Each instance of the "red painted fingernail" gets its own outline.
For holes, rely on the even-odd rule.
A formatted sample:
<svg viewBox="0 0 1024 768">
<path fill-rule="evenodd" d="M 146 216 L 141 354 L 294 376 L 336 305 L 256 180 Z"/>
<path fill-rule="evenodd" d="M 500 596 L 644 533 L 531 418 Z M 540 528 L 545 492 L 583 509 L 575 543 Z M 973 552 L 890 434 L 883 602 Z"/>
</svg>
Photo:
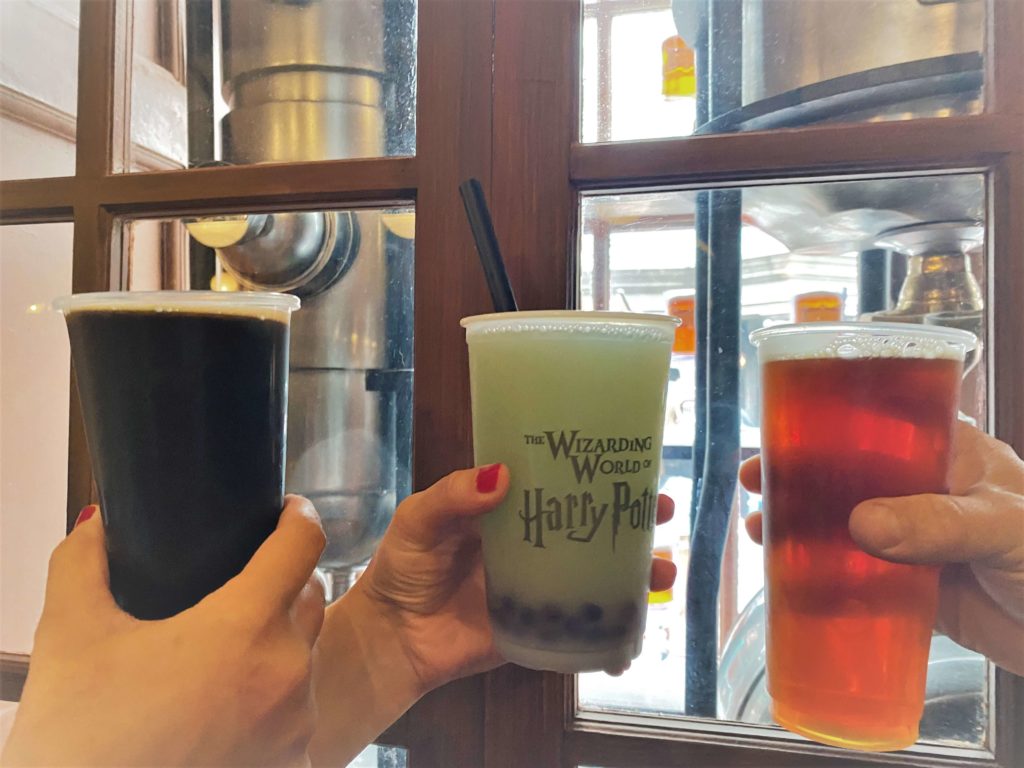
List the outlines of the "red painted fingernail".
<svg viewBox="0 0 1024 768">
<path fill-rule="evenodd" d="M 501 467 L 501 463 L 497 463 L 481 468 L 478 472 L 476 478 L 476 488 L 479 493 L 491 493 L 496 489 Z"/>
<path fill-rule="evenodd" d="M 75 522 L 75 527 L 87 521 L 94 515 L 98 508 L 96 505 L 88 505 L 81 510 Z"/>
</svg>

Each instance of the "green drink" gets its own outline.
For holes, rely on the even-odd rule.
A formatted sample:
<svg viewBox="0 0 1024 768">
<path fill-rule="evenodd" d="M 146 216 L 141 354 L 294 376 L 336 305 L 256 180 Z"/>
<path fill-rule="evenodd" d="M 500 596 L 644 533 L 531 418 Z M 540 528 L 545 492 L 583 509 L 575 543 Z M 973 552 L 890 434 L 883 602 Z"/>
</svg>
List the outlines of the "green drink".
<svg viewBox="0 0 1024 768">
<path fill-rule="evenodd" d="M 620 668 L 639 654 L 643 635 L 658 484 L 669 360 L 676 320 L 668 316 L 594 312 L 553 311 L 494 314 L 463 319 L 469 345 L 475 458 L 478 465 L 501 462 L 510 470 L 511 486 L 504 503 L 481 521 L 489 609 L 496 645 L 507 660 L 527 667 L 568 673 Z"/>
</svg>

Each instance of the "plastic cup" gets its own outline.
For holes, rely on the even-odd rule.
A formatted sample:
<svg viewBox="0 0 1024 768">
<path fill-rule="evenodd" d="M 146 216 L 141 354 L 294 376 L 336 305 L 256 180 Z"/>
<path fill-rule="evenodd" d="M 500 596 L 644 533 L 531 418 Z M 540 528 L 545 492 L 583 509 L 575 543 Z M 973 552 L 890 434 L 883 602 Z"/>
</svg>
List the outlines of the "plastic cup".
<svg viewBox="0 0 1024 768">
<path fill-rule="evenodd" d="M 57 300 L 54 307 L 65 315 L 88 445 L 105 527 L 112 592 L 119 605 L 138 618 L 162 619 L 189 607 L 236 575 L 276 525 L 283 503 L 290 313 L 300 305 L 297 297 L 266 293 L 196 292 L 82 293 Z"/>
<path fill-rule="evenodd" d="M 847 528 L 852 509 L 870 498 L 948 492 L 947 480 L 964 357 L 977 344 L 974 335 L 960 330 L 904 324 L 812 323 L 765 328 L 750 335 L 759 353 L 762 387 L 762 456 L 767 627 L 767 683 L 777 723 L 819 742 L 875 752 L 905 748 L 916 741 L 923 708 L 928 654 L 937 605 L 938 568 L 889 563 L 866 554 L 855 545 Z"/>
<path fill-rule="evenodd" d="M 512 484 L 503 503 L 481 521 L 488 604 L 495 643 L 506 659 L 526 667 L 570 673 L 624 667 L 641 649 L 655 519 L 670 352 L 678 320 L 667 316 L 600 312 L 549 311 L 494 314 L 463 319 L 469 349 L 475 458 L 478 465 L 501 462 L 509 468 Z"/>
</svg>

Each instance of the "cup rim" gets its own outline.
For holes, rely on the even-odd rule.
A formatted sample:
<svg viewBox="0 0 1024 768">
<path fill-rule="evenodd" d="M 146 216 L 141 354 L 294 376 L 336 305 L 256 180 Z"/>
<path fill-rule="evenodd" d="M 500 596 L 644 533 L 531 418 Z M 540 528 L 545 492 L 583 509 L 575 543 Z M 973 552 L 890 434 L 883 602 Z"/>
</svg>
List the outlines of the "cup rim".
<svg viewBox="0 0 1024 768">
<path fill-rule="evenodd" d="M 790 323 L 758 329 L 749 334 L 749 340 L 757 348 L 766 340 L 789 336 L 805 336 L 815 334 L 843 336 L 863 335 L 886 336 L 907 336 L 962 345 L 965 353 L 974 350 L 978 344 L 978 337 L 966 330 L 936 325 L 925 325 L 913 323 L 849 322 L 822 322 Z"/>
<path fill-rule="evenodd" d="M 232 292 L 201 290 L 192 291 L 117 291 L 78 293 L 57 298 L 52 303 L 53 309 L 66 315 L 73 312 L 95 310 L 140 311 L 155 309 L 162 312 L 209 310 L 221 312 L 242 314 L 258 310 L 289 313 L 300 308 L 301 302 L 297 296 L 283 293 L 251 291 Z"/>
<path fill-rule="evenodd" d="M 460 321 L 460 325 L 467 329 L 477 324 L 491 322 L 503 322 L 521 320 L 556 320 L 560 322 L 604 322 L 643 325 L 661 324 L 675 328 L 682 323 L 680 319 L 667 314 L 628 312 L 619 312 L 600 310 L 562 310 L 537 310 L 491 313 L 463 317 Z"/>
</svg>

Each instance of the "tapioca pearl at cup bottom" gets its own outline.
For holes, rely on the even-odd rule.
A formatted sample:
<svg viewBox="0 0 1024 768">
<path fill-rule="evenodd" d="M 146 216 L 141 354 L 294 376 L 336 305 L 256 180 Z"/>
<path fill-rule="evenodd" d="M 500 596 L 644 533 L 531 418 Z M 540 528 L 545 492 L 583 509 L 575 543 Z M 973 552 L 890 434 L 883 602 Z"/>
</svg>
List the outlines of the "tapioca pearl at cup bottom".
<svg viewBox="0 0 1024 768">
<path fill-rule="evenodd" d="M 636 633 L 641 607 L 634 601 L 617 602 L 604 606 L 590 602 L 567 609 L 554 603 L 546 603 L 540 606 L 524 605 L 509 596 L 491 597 L 487 604 L 494 624 L 510 634 L 549 644 L 574 643 L 595 646 L 619 643 L 631 633 Z"/>
<path fill-rule="evenodd" d="M 488 607 L 491 615 L 494 619 L 496 623 L 503 627 L 509 627 L 514 621 L 516 610 L 516 603 L 511 597 L 503 596 L 490 604 Z"/>
<path fill-rule="evenodd" d="M 618 614 L 619 621 L 628 626 L 636 625 L 635 624 L 639 618 L 640 610 L 636 603 L 628 602 L 623 605 Z"/>
<path fill-rule="evenodd" d="M 537 612 L 535 609 L 528 607 L 522 607 L 518 612 L 518 622 L 525 627 L 530 628 L 534 626 L 537 622 Z"/>
<path fill-rule="evenodd" d="M 617 624 L 610 627 L 606 630 L 606 635 L 608 639 L 619 640 L 623 639 L 628 634 L 629 628 L 625 625 L 621 624 Z"/>
<path fill-rule="evenodd" d="M 555 605 L 549 604 L 543 607 L 540 612 L 541 621 L 546 625 L 559 624 L 563 620 L 564 614 L 561 608 Z"/>
</svg>

